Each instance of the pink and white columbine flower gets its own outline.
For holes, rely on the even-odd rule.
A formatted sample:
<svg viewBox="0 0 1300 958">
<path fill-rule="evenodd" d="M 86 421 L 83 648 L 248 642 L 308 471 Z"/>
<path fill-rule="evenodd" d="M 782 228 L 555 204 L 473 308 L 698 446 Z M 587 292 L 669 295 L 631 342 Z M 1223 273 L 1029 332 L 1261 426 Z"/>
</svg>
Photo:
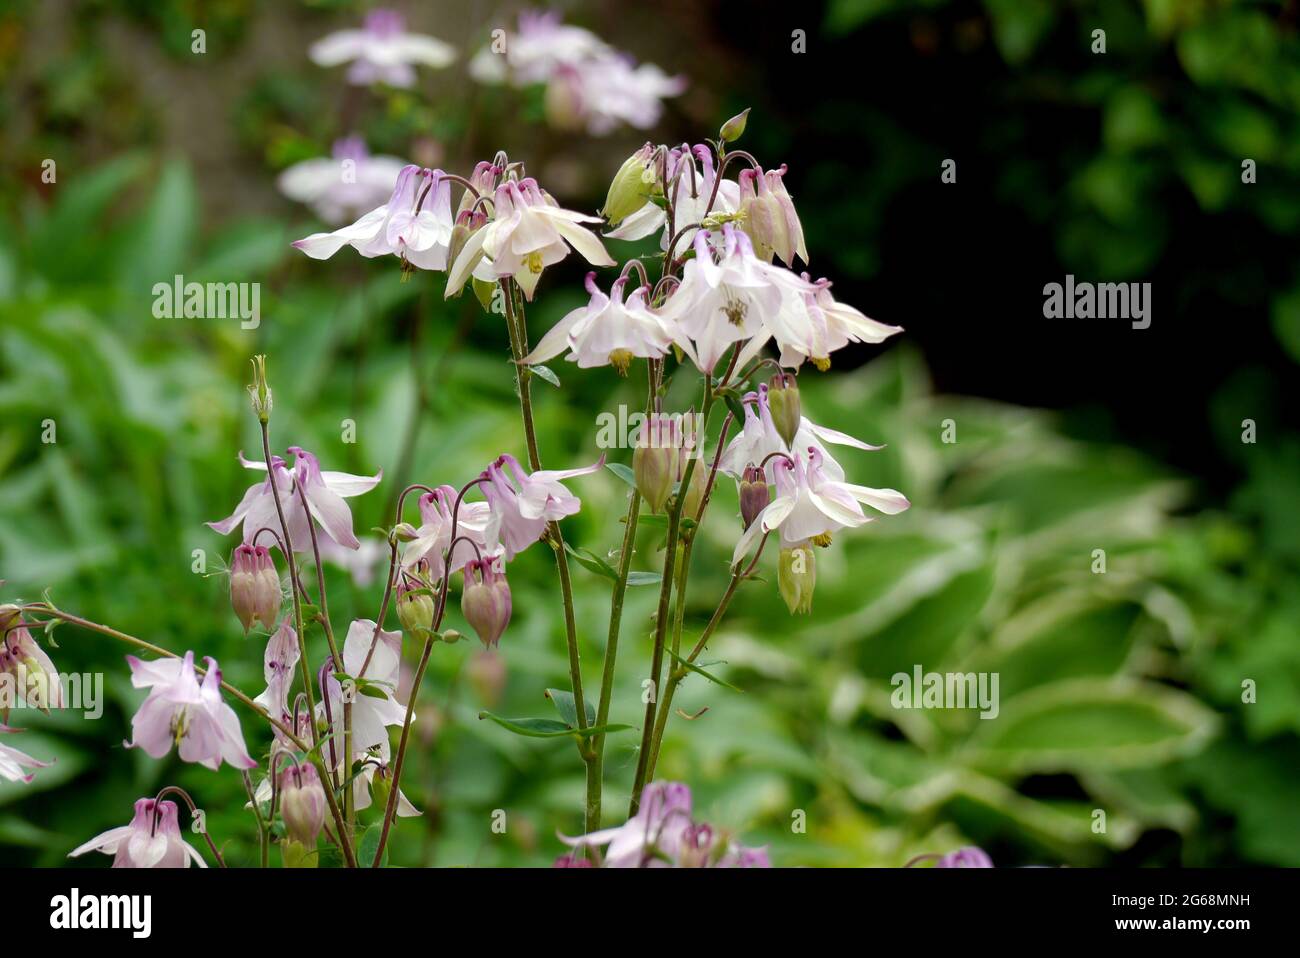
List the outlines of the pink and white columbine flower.
<svg viewBox="0 0 1300 958">
<path fill-rule="evenodd" d="M 768 402 L 768 385 L 764 383 L 743 397 L 745 420 L 741 432 L 734 436 L 724 451 L 719 467 L 720 472 L 740 480 L 747 465 L 761 463 L 772 453 L 787 453 L 787 448 L 774 423 Z M 807 417 L 802 417 L 792 445 L 793 449 L 817 448 L 822 456 L 824 476 L 833 480 L 842 480 L 845 474 L 842 467 L 822 443 L 843 445 L 867 451 L 877 451 L 885 447 L 871 445 L 846 434 L 811 422 Z M 768 461 L 764 470 L 769 482 L 775 481 L 775 464 L 781 461 L 779 457 Z"/>
<path fill-rule="evenodd" d="M 243 542 L 252 544 L 260 529 L 269 528 L 279 534 L 281 529 L 271 483 L 275 481 L 295 552 L 311 551 L 310 516 L 336 545 L 355 550 L 360 544 L 353 532 L 351 511 L 342 499 L 362 494 L 374 488 L 382 478 L 382 471 L 371 477 L 321 470 L 316 456 L 296 446 L 287 450 L 296 457 L 295 465 L 289 469 L 282 458 L 275 456 L 267 479 L 248 488 L 232 515 L 222 520 L 205 524 L 224 536 L 243 523 Z M 266 471 L 266 463 L 245 459 L 240 452 L 239 459 L 246 469 Z M 307 504 L 305 511 L 294 483 L 301 483 Z"/>
<path fill-rule="evenodd" d="M 404 569 L 413 569 L 423 560 L 428 560 L 432 581 L 438 581 L 443 577 L 445 569 L 445 556 L 451 542 L 452 512 L 456 502 L 457 490 L 448 484 L 420 496 L 419 506 L 423 524 L 415 531 L 415 538 L 407 544 L 403 552 L 402 565 Z M 499 549 L 489 548 L 485 532 L 489 521 L 489 507 L 487 503 L 462 501 L 456 514 L 456 538 L 465 537 L 477 546 L 481 554 L 491 557 L 499 553 Z M 476 555 L 472 547 L 460 544 L 451 558 L 451 574 L 459 570 Z"/>
<path fill-rule="evenodd" d="M 594 266 L 616 265 L 597 237 L 581 223 L 600 223 L 600 218 L 565 210 L 530 177 L 520 180 L 508 180 L 497 187 L 493 196 L 492 219 L 470 236 L 450 270 L 445 294 L 448 298 L 459 292 L 472 273 L 477 279 L 491 281 L 512 276 L 530 301 L 543 269 L 566 258 L 570 246 Z"/>
<path fill-rule="evenodd" d="M 902 331 L 902 327 L 889 325 L 870 319 L 853 307 L 835 301 L 830 292 L 831 281 L 822 278 L 814 284 L 809 279 L 809 274 L 805 273 L 794 282 L 783 284 L 783 296 L 780 309 L 768 320 L 766 332 L 775 340 L 780 350 L 780 364 L 796 369 L 805 359 L 811 360 L 818 369 L 824 371 L 830 367 L 830 353 L 852 342 L 864 342 L 877 344 Z M 765 335 L 751 343 L 750 354 L 769 337 Z M 779 267 L 768 266 L 771 270 L 783 272 Z"/>
<path fill-rule="evenodd" d="M 456 59 L 456 50 L 440 39 L 426 35 L 406 33 L 404 18 L 398 11 L 377 8 L 366 15 L 361 29 L 347 29 L 330 34 L 318 41 L 310 48 L 309 55 L 316 64 L 325 68 L 351 62 L 347 76 L 350 83 L 363 86 L 378 83 L 401 88 L 413 87 L 416 80 L 415 65 L 422 65 L 437 69 L 445 67 Z"/>
<path fill-rule="evenodd" d="M 445 271 L 454 223 L 451 210 L 451 180 L 440 170 L 409 165 L 400 169 L 389 202 L 365 214 L 352 224 L 335 231 L 316 233 L 291 244 L 313 259 L 329 259 L 345 245 L 350 245 L 364 257 L 370 258 L 392 254 L 418 269 Z"/>
<path fill-rule="evenodd" d="M 540 470 L 529 474 L 514 456 L 502 454 L 481 474 L 484 481 L 480 486 L 489 507 L 489 520 L 484 534 L 490 546 L 502 545 L 504 561 L 509 561 L 539 539 L 548 523 L 578 513 L 581 501 L 569 492 L 561 480 L 594 473 L 604 465 L 604 454 L 591 466 L 567 470 Z"/>
<path fill-rule="evenodd" d="M 862 503 L 890 516 L 908 509 L 910 502 L 897 490 L 869 488 L 831 479 L 823 473 L 824 455 L 819 448 L 810 445 L 804 454 L 775 458 L 775 480 L 777 495 L 742 535 L 733 553 L 732 566 L 736 566 L 743 558 L 758 535 L 779 530 L 782 545 L 793 546 L 844 528 L 857 527 L 873 520 L 863 512 Z"/>
<path fill-rule="evenodd" d="M 708 209 L 716 176 L 712 149 L 701 143 L 693 147 L 684 144 L 670 150 L 667 157 L 666 172 L 673 197 L 675 229 L 684 231 L 678 241 L 678 250 L 687 249 L 694 241 L 697 231 L 693 226 L 702 222 L 711 213 L 734 213 L 739 208 L 740 188 L 735 181 L 725 179 L 720 183 L 712 211 Z M 640 209 L 626 217 L 617 228 L 605 234 L 610 239 L 637 240 L 662 230 L 660 245 L 665 250 L 670 239 L 666 229 L 667 211 L 654 203 L 647 203 Z"/>
<path fill-rule="evenodd" d="M 807 265 L 808 257 L 801 223 L 783 180 L 787 168 L 783 165 L 779 170 L 750 169 L 742 171 L 739 177 L 740 209 L 744 214 L 745 230 L 757 247 L 760 257 L 770 261 L 774 252 L 787 266 L 792 267 L 796 255 Z"/>
<path fill-rule="evenodd" d="M 548 120 L 564 129 L 585 128 L 593 135 L 604 135 L 624 123 L 641 129 L 654 125 L 662 114 L 662 99 L 680 94 L 686 88 L 685 78 L 668 76 L 653 64 L 634 65 L 632 59 L 585 29 L 562 23 L 558 12 L 521 12 L 517 31 L 509 35 L 503 53 L 486 46 L 471 59 L 470 74 L 481 83 L 507 82 L 519 87 L 547 83 L 546 103 Z"/>
<path fill-rule="evenodd" d="M 285 196 L 312 208 L 321 219 L 329 223 L 342 223 L 355 218 L 381 204 L 392 192 L 399 175 L 406 164 L 395 156 L 371 156 L 363 139 L 357 135 L 334 141 L 331 157 L 305 160 L 288 167 L 278 177 L 277 186 Z"/>
<path fill-rule="evenodd" d="M 638 812 L 622 826 L 606 829 L 575 838 L 559 837 L 572 848 L 608 846 L 601 865 L 608 868 L 673 867 L 771 867 L 765 849 L 749 848 L 733 843 L 706 824 L 695 822 L 692 817 L 692 797 L 688 785 L 660 781 L 645 785 Z M 570 855 L 567 864 L 573 864 L 575 859 Z"/>
<path fill-rule="evenodd" d="M 40 761 L 13 747 L 0 744 L 0 778 L 10 781 L 20 781 L 28 784 L 34 777 L 34 773 L 24 770 L 48 767 L 52 763 Z M 16 733 L 21 731 L 0 723 L 0 733 Z"/>
<path fill-rule="evenodd" d="M 215 659 L 206 656 L 207 671 L 200 686 L 194 664 L 194 654 L 190 650 L 184 657 L 144 661 L 130 655 L 126 657 L 132 673 L 132 685 L 136 688 L 150 688 L 150 693 L 132 719 L 133 738 L 125 747 L 141 747 L 151 758 L 162 759 L 176 745 L 181 759 L 217 770 L 223 761 L 238 769 L 252 768 L 257 764 L 248 754 L 236 714 L 220 697 L 221 672 Z"/>
<path fill-rule="evenodd" d="M 741 340 L 750 340 L 737 362 L 742 364 L 755 354 L 777 323 L 784 293 L 805 288 L 810 293 L 814 287 L 787 271 L 775 268 L 756 257 L 749 237 L 729 223 L 723 225 L 721 235 L 699 231 L 694 240 L 695 255 L 684 267 L 681 282 L 658 312 L 677 329 L 676 341 L 702 372 L 709 374 L 730 345 Z"/>
<path fill-rule="evenodd" d="M 358 688 L 352 700 L 353 750 L 359 752 L 388 741 L 386 727 L 405 723 L 405 706 L 395 698 L 400 674 L 402 632 L 379 629 L 374 651 L 362 676 L 361 672 L 376 634 L 376 622 L 359 618 L 351 623 L 344 643 L 343 654 L 344 671 L 355 679 L 364 680 L 370 691 L 377 691 L 382 695 L 362 694 Z M 322 674 L 324 700 L 317 707 L 318 721 L 330 721 L 336 733 L 328 748 L 334 754 L 341 754 L 344 740 L 343 688 L 328 663 Z"/>
<path fill-rule="evenodd" d="M 627 278 L 622 276 L 612 284 L 609 297 L 601 292 L 595 282 L 595 272 L 590 272 L 586 279 L 586 287 L 591 296 L 589 303 L 570 312 L 542 337 L 532 352 L 521 361 L 525 364 L 542 363 L 568 349 L 567 360 L 584 369 L 612 364 L 621 375 L 625 375 L 632 358 L 662 357 L 671 349 L 672 334 L 667 323 L 646 305 L 646 287 L 636 287 L 624 303 L 624 290 Z"/>
<path fill-rule="evenodd" d="M 135 802 L 133 819 L 129 825 L 112 828 L 73 850 L 68 857 L 78 857 L 90 851 L 97 851 L 114 856 L 112 868 L 187 868 L 193 862 L 203 869 L 207 866 L 201 855 L 181 837 L 178 819 L 178 809 L 176 803 L 166 800 L 157 803 L 154 798 L 141 798 Z"/>
<path fill-rule="evenodd" d="M 287 726 L 292 727 L 293 720 L 288 707 L 289 692 L 300 655 L 297 633 L 286 619 L 269 638 L 264 654 L 264 678 L 268 687 L 253 701 L 265 709 L 270 716 L 279 720 Z M 281 734 L 277 728 L 277 736 Z"/>
<path fill-rule="evenodd" d="M 33 637 L 27 627 L 18 624 L 21 620 L 21 611 L 15 604 L 0 605 L 0 677 L 9 677 L 15 697 L 25 705 L 47 712 L 52 708 L 63 708 L 65 700 L 61 677 L 49 656 Z M 4 715 L 10 703 L 0 701 L 0 715 Z"/>
</svg>

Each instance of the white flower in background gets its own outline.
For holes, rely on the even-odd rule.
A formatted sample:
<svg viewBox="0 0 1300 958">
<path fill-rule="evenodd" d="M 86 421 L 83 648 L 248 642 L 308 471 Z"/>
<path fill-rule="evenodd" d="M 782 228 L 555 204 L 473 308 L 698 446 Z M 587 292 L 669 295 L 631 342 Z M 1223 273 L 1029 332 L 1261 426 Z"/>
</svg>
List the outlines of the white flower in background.
<svg viewBox="0 0 1300 958">
<path fill-rule="evenodd" d="M 309 56 L 318 66 L 329 67 L 351 62 L 347 76 L 350 83 L 363 86 L 378 83 L 408 89 L 416 83 L 415 66 L 420 65 L 437 69 L 445 67 L 456 59 L 456 50 L 443 41 L 431 36 L 405 32 L 405 19 L 398 11 L 377 8 L 366 15 L 361 29 L 348 29 L 329 34 L 310 47 Z"/>
<path fill-rule="evenodd" d="M 741 432 L 732 438 L 725 450 L 718 470 L 737 479 L 741 478 L 747 465 L 761 463 L 771 454 L 789 452 L 773 420 L 768 400 L 769 386 L 763 382 L 756 391 L 743 396 L 745 419 Z M 869 444 L 846 434 L 811 422 L 807 417 L 801 417 L 791 447 L 795 449 L 817 448 L 822 458 L 822 472 L 828 479 L 841 480 L 846 476 L 843 469 L 822 443 L 843 445 L 868 451 L 878 451 L 884 447 Z M 781 459 L 775 458 L 767 462 L 765 472 L 769 481 L 775 482 L 775 465 Z"/>
<path fill-rule="evenodd" d="M 616 266 L 596 235 L 581 224 L 600 222 L 599 218 L 564 209 L 530 177 L 520 180 L 508 180 L 496 188 L 492 204 L 492 219 L 469 238 L 451 268 L 446 287 L 445 297 L 456 295 L 472 274 L 480 280 L 492 281 L 512 276 L 530 301 L 543 269 L 566 258 L 570 246 L 594 266 Z"/>
<path fill-rule="evenodd" d="M 642 129 L 655 125 L 662 112 L 662 99 L 680 94 L 687 87 L 684 77 L 670 77 L 654 64 L 634 65 L 634 60 L 587 30 L 562 23 L 557 12 L 521 12 L 517 32 L 506 36 L 502 53 L 489 46 L 482 49 L 471 59 L 470 74 L 481 83 L 509 83 L 518 87 L 547 84 L 545 100 L 548 121 L 562 129 L 586 129 L 594 135 L 605 135 L 623 124 Z"/>
<path fill-rule="evenodd" d="M 420 269 L 446 270 L 453 225 L 450 201 L 451 182 L 442 171 L 408 165 L 400 170 L 389 202 L 365 214 L 352 224 L 332 232 L 315 233 L 291 244 L 313 259 L 329 259 L 344 246 L 349 245 L 368 258 L 392 254 Z"/>
<path fill-rule="evenodd" d="M 862 503 L 888 516 L 900 513 L 911 505 L 904 495 L 894 489 L 874 489 L 831 479 L 823 473 L 823 453 L 817 447 L 810 447 L 805 451 L 791 456 L 774 459 L 777 496 L 746 529 L 735 547 L 732 560 L 733 568 L 743 559 L 756 537 L 762 534 L 779 530 L 782 547 L 791 547 L 822 538 L 839 529 L 857 527 L 874 520 L 863 512 Z"/>
<path fill-rule="evenodd" d="M 671 349 L 672 335 L 667 324 L 645 304 L 646 287 L 636 287 L 624 303 L 625 276 L 613 282 L 608 297 L 595 285 L 595 272 L 590 272 L 585 285 L 591 296 L 589 303 L 570 312 L 542 337 L 533 351 L 521 361 L 526 364 L 542 363 L 568 349 L 567 359 L 582 368 L 612 365 L 624 376 L 632 358 L 662 357 Z"/>
<path fill-rule="evenodd" d="M 683 145 L 669 150 L 666 167 L 667 178 L 672 190 L 675 215 L 674 229 L 683 232 L 678 242 L 676 253 L 689 249 L 697 233 L 692 227 L 704 219 L 713 190 L 716 175 L 712 150 L 707 145 L 698 144 L 693 147 Z M 665 250 L 670 239 L 667 232 L 667 215 L 664 209 L 653 203 L 648 203 L 629 215 L 613 230 L 605 234 L 610 239 L 637 240 L 663 229 L 659 247 Z M 718 192 L 713 204 L 713 213 L 735 213 L 739 207 L 740 189 L 738 182 L 725 179 L 718 185 Z"/>
<path fill-rule="evenodd" d="M 766 320 L 767 332 L 776 342 L 780 350 L 780 363 L 784 366 L 796 368 L 807 358 L 820 370 L 824 371 L 830 367 L 830 353 L 852 342 L 864 342 L 877 344 L 902 331 L 902 327 L 888 325 L 871 319 L 849 305 L 837 302 L 830 293 L 831 281 L 824 279 L 812 283 L 805 272 L 798 283 L 782 283 L 783 295 L 780 309 Z M 750 355 L 769 338 L 765 334 L 761 340 L 750 344 Z M 787 272 L 776 266 L 769 266 L 770 271 Z"/>
<path fill-rule="evenodd" d="M 310 207 L 324 221 L 333 224 L 346 222 L 379 205 L 390 195 L 404 164 L 402 160 L 389 156 L 371 156 L 363 140 L 356 135 L 335 141 L 330 158 L 320 158 L 302 161 L 284 170 L 277 179 L 278 188 L 287 197 Z"/>
</svg>

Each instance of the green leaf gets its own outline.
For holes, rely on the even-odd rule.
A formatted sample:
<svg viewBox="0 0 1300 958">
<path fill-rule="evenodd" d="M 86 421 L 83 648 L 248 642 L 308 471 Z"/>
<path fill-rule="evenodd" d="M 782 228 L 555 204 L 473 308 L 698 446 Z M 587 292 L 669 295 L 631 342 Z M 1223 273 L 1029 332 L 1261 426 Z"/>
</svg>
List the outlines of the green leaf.
<svg viewBox="0 0 1300 958">
<path fill-rule="evenodd" d="M 561 384 L 557 375 L 548 367 L 544 365 L 532 365 L 528 367 L 537 376 L 555 387 L 559 388 Z"/>
<path fill-rule="evenodd" d="M 623 724 L 607 724 L 599 727 L 591 726 L 583 730 L 572 728 L 557 720 L 537 718 L 522 718 L 508 719 L 485 710 L 478 713 L 478 719 L 489 719 L 507 730 L 526 737 L 547 738 L 556 738 L 568 735 L 576 735 L 582 737 L 629 729 L 633 726 Z"/>
<path fill-rule="evenodd" d="M 369 867 L 374 860 L 382 834 L 382 823 L 377 823 L 369 826 L 362 835 L 356 851 L 357 862 L 360 867 Z M 379 865 L 383 867 L 387 865 L 389 848 L 386 843 Z"/>
<path fill-rule="evenodd" d="M 617 572 L 606 562 L 585 549 L 578 549 L 566 542 L 565 549 L 583 567 L 596 574 L 616 582 L 618 578 Z"/>
<path fill-rule="evenodd" d="M 1082 678 L 1044 685 L 1003 704 L 998 719 L 978 722 L 969 744 L 970 756 L 981 765 L 1018 773 L 1145 767 L 1198 751 L 1217 728 L 1217 717 L 1193 697 L 1164 685 L 1136 680 Z"/>
<path fill-rule="evenodd" d="M 713 675 L 666 647 L 664 651 L 675 661 L 691 672 L 697 673 L 712 682 L 738 693 L 743 693 L 743 690 Z"/>
<path fill-rule="evenodd" d="M 662 573 L 651 571 L 630 571 L 628 575 L 627 582 L 627 586 L 655 585 L 661 583 L 662 579 Z"/>
<path fill-rule="evenodd" d="M 631 468 L 621 463 L 606 462 L 606 469 L 607 469 L 626 483 L 626 484 L 635 489 L 636 484 L 634 474 Z"/>
<path fill-rule="evenodd" d="M 544 691 L 545 696 L 551 700 L 567 727 L 574 728 L 578 725 L 576 706 L 574 696 L 570 691 L 549 688 Z M 596 718 L 596 710 L 590 701 L 584 702 L 588 725 L 594 725 Z"/>
</svg>

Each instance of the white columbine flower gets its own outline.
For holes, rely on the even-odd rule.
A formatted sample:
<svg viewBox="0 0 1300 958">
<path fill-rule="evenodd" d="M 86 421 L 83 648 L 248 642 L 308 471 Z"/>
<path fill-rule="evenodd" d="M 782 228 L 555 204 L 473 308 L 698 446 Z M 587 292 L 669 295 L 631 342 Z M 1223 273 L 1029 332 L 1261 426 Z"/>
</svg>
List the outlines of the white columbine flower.
<svg viewBox="0 0 1300 958">
<path fill-rule="evenodd" d="M 289 198 L 309 206 L 327 223 L 342 223 L 355 218 L 383 203 L 384 198 L 390 195 L 405 163 L 394 156 L 370 156 L 363 139 L 351 135 L 334 143 L 331 157 L 305 160 L 285 169 L 277 179 L 278 189 Z"/>
<path fill-rule="evenodd" d="M 595 282 L 595 272 L 590 272 L 586 279 L 586 287 L 591 295 L 589 303 L 570 312 L 542 337 L 533 351 L 521 361 L 526 364 L 542 363 L 568 349 L 567 359 L 582 368 L 612 365 L 624 376 L 632 358 L 662 357 L 670 350 L 673 337 L 668 324 L 649 308 L 645 302 L 646 288 L 638 286 L 624 302 L 625 276 L 612 283 L 609 297 L 601 292 Z"/>
<path fill-rule="evenodd" d="M 445 485 L 421 496 L 418 504 L 422 520 L 421 526 L 415 532 L 415 538 L 406 544 L 402 558 L 402 568 L 409 570 L 414 568 L 423 560 L 428 560 L 431 581 L 439 581 L 443 576 L 446 563 L 444 557 L 451 543 L 452 515 L 458 491 L 450 485 Z M 456 538 L 464 537 L 478 547 L 480 554 L 494 556 L 500 551 L 489 548 L 485 531 L 489 522 L 489 505 L 485 502 L 467 502 L 462 500 L 455 515 Z M 451 573 L 458 571 L 476 554 L 472 547 L 461 543 L 451 557 Z"/>
<path fill-rule="evenodd" d="M 530 301 L 543 269 L 566 258 L 570 245 L 595 267 L 616 265 L 597 237 L 581 224 L 600 222 L 599 218 L 564 209 L 531 178 L 520 180 L 509 180 L 497 187 L 493 200 L 492 219 L 470 237 L 451 268 L 446 289 L 447 298 L 458 293 L 471 274 L 482 280 L 493 281 L 512 276 Z"/>
<path fill-rule="evenodd" d="M 316 64 L 327 68 L 349 62 L 348 81 L 356 86 L 382 83 L 395 87 L 408 88 L 416 84 L 415 64 L 441 69 L 455 60 L 457 52 L 448 44 L 432 36 L 406 33 L 404 17 L 397 10 L 377 9 L 366 14 L 362 29 L 348 29 L 329 34 L 310 48 L 309 55 Z"/>
<path fill-rule="evenodd" d="M 580 500 L 563 485 L 561 480 L 594 473 L 604 466 L 604 454 L 591 466 L 568 470 L 540 470 L 529 474 L 513 455 L 502 454 L 482 474 L 484 481 L 480 486 L 489 507 L 489 521 L 484 534 L 489 545 L 494 548 L 499 544 L 504 548 L 504 560 L 509 561 L 539 539 L 549 521 L 556 521 L 580 511 Z"/>
<path fill-rule="evenodd" d="M 34 774 L 25 770 L 29 769 L 37 769 L 47 767 L 50 763 L 40 761 L 15 748 L 0 743 L 0 778 L 10 781 L 20 781 L 27 784 L 34 778 Z M 19 730 L 0 723 L 0 733 L 15 733 Z"/>
<path fill-rule="evenodd" d="M 762 383 L 757 390 L 744 396 L 745 421 L 741 432 L 734 436 L 724 451 L 718 471 L 740 480 L 746 465 L 758 465 L 774 453 L 787 453 L 787 448 L 774 423 L 768 403 L 768 384 Z M 843 445 L 868 451 L 877 451 L 885 447 L 871 445 L 846 434 L 812 422 L 806 417 L 801 417 L 791 448 L 799 450 L 816 448 L 822 458 L 822 472 L 828 479 L 842 480 L 845 474 L 842 467 L 822 443 Z M 775 481 L 775 465 L 782 460 L 778 457 L 768 461 L 765 471 L 769 481 Z"/>
<path fill-rule="evenodd" d="M 823 453 L 816 446 L 806 449 L 806 462 L 803 454 L 775 458 L 777 496 L 745 531 L 733 552 L 732 565 L 736 566 L 744 557 L 757 536 L 779 529 L 782 545 L 791 546 L 823 536 L 839 529 L 856 527 L 873 520 L 862 511 L 861 503 L 890 516 L 908 509 L 911 503 L 899 492 L 892 489 L 874 489 L 831 479 L 823 473 Z"/>
<path fill-rule="evenodd" d="M 141 798 L 135 802 L 133 818 L 130 824 L 109 829 L 70 852 L 68 857 L 78 857 L 90 851 L 97 851 L 114 856 L 112 868 L 188 868 L 192 862 L 202 869 L 208 867 L 200 854 L 182 838 L 179 826 L 177 804 L 171 801 L 156 802 L 154 798 Z"/>
<path fill-rule="evenodd" d="M 780 361 L 783 366 L 797 368 L 807 358 L 820 370 L 824 371 L 830 367 L 830 353 L 852 342 L 880 343 L 889 337 L 902 331 L 902 327 L 888 325 L 871 319 L 849 305 L 836 302 L 830 292 L 830 281 L 825 279 L 812 283 L 805 272 L 798 284 L 783 284 L 783 296 L 780 308 L 769 322 L 767 331 L 780 347 Z M 768 270 L 784 272 L 780 267 L 768 266 Z M 751 355 L 756 347 L 751 343 Z"/>
<path fill-rule="evenodd" d="M 735 213 L 740 201 L 740 187 L 735 181 L 724 179 L 719 185 L 712 211 L 708 209 L 716 177 L 712 150 L 702 143 L 693 147 L 683 144 L 670 150 L 667 158 L 666 173 L 673 197 L 675 229 L 683 232 L 678 241 L 677 253 L 690 248 L 698 231 L 692 227 L 702 222 L 709 213 Z M 626 217 L 617 228 L 605 234 L 608 238 L 637 240 L 663 229 L 660 245 L 665 250 L 670 239 L 666 229 L 667 215 L 664 209 L 653 203 L 647 203 L 640 209 Z"/>
<path fill-rule="evenodd" d="M 387 741 L 387 727 L 405 723 L 405 706 L 395 698 L 400 675 L 402 632 L 379 630 L 376 638 L 376 622 L 359 618 L 351 623 L 344 643 L 343 654 L 344 671 L 352 678 L 365 680 L 367 691 L 355 690 L 352 703 L 352 738 L 354 751 L 363 751 Z M 317 721 L 331 721 L 335 734 L 327 748 L 335 748 L 330 754 L 341 753 L 344 740 L 343 688 L 330 667 L 322 671 L 325 699 L 317 705 Z M 373 655 L 369 655 L 373 640 L 375 644 Z M 366 673 L 360 675 L 363 665 Z"/>
</svg>

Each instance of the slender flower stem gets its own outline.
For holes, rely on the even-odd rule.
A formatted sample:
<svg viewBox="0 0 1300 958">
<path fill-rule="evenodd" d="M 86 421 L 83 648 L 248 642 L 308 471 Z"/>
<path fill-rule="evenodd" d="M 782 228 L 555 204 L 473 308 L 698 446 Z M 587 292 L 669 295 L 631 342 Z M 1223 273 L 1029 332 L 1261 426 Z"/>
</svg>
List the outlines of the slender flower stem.
<svg viewBox="0 0 1300 958">
<path fill-rule="evenodd" d="M 56 608 L 47 602 L 29 604 L 25 609 L 34 611 L 98 633 L 166 658 L 182 658 L 176 653 L 105 625 L 91 621 Z M 297 736 L 296 731 L 271 715 L 242 691 L 223 680 L 220 685 L 224 691 L 280 731 L 293 746 L 311 757 L 315 746 L 306 742 Z M 325 793 L 330 812 L 336 826 L 341 830 L 343 820 L 332 789 L 326 788 Z M 340 841 L 348 867 L 356 867 L 356 862 L 349 842 Z M 322 777 L 328 774 L 320 757 L 316 756 L 310 759 Z M 195 670 L 202 675 L 206 675 L 206 669 L 196 665 Z"/>
<path fill-rule="evenodd" d="M 393 767 L 393 775 L 379 840 L 371 867 L 376 869 L 380 865 L 399 799 L 401 778 L 407 746 L 414 715 L 415 704 L 430 656 L 434 640 L 431 634 L 426 638 L 421 658 L 413 682 L 398 748 Z"/>
<path fill-rule="evenodd" d="M 530 380 L 531 372 L 521 361 L 528 353 L 526 322 L 521 302 L 515 300 L 515 285 L 511 279 L 503 279 L 500 284 L 502 292 L 515 367 L 517 384 L 530 467 L 533 472 L 541 469 L 531 398 Z M 570 572 L 563 535 L 557 522 L 548 522 L 546 535 L 555 555 L 560 581 L 565 620 L 570 675 L 578 728 L 583 731 L 589 726 L 583 692 L 579 651 Z M 590 816 L 593 809 L 592 794 L 600 785 L 593 777 L 593 767 L 596 758 L 594 750 L 580 736 L 577 745 L 579 753 L 587 767 L 587 831 L 593 831 Z"/>
<path fill-rule="evenodd" d="M 261 867 L 265 869 L 269 864 L 269 829 L 267 824 L 263 819 L 255 795 L 250 776 L 247 770 L 241 770 L 241 777 L 252 809 L 256 819 L 259 836 L 260 856 Z"/>
</svg>

